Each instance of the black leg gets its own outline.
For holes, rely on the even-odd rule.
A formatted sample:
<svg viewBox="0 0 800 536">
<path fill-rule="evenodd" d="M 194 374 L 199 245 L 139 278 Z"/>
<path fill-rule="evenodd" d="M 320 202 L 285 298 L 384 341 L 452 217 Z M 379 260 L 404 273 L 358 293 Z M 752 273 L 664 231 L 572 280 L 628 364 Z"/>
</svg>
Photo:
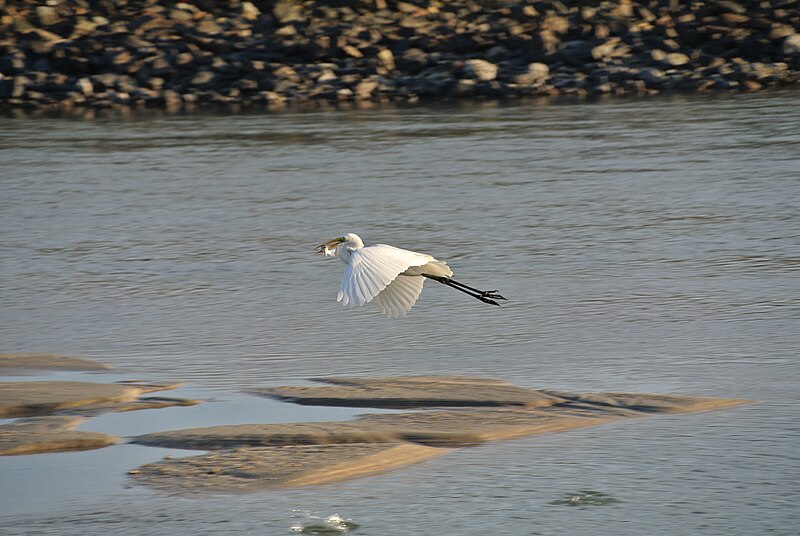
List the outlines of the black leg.
<svg viewBox="0 0 800 536">
<path fill-rule="evenodd" d="M 475 298 L 485 303 L 500 306 L 494 299 L 506 299 L 495 290 L 493 291 L 482 291 L 455 281 L 447 277 L 423 274 L 423 276 L 451 287 Z"/>
<path fill-rule="evenodd" d="M 461 287 L 470 291 L 478 294 L 484 297 L 491 298 L 506 300 L 506 298 L 499 294 L 497 290 L 486 291 L 482 291 L 468 286 L 464 284 L 448 278 L 451 286 L 456 286 Z"/>
</svg>

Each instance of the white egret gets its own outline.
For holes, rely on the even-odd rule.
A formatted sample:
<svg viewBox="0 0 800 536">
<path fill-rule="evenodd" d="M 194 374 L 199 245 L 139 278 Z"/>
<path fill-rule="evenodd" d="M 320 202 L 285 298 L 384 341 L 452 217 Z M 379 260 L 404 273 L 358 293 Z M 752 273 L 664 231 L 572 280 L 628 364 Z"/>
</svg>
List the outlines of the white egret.
<svg viewBox="0 0 800 536">
<path fill-rule="evenodd" d="M 329 256 L 338 256 L 347 265 L 336 299 L 345 306 L 362 306 L 375 299 L 381 312 L 390 317 L 403 316 L 414 306 L 421 292 L 426 278 L 434 280 L 463 292 L 487 304 L 499 305 L 495 300 L 506 300 L 496 291 L 482 291 L 455 281 L 451 277 L 453 273 L 446 263 L 426 254 L 411 251 L 383 244 L 365 246 L 361 238 L 352 232 L 324 243 L 316 248 L 316 252 Z"/>
</svg>

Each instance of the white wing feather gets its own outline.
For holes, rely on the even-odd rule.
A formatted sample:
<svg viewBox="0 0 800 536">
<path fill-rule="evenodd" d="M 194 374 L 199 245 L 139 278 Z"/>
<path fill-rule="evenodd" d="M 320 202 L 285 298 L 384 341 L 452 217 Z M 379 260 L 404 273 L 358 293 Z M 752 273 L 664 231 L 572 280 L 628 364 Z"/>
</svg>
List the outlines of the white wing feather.
<svg viewBox="0 0 800 536">
<path fill-rule="evenodd" d="M 378 294 L 376 301 L 378 306 L 382 313 L 392 318 L 402 316 L 409 312 L 417 300 L 422 291 L 425 278 L 420 276 L 411 276 L 399 275 L 396 279 L 391 282 L 383 291 Z"/>
<path fill-rule="evenodd" d="M 436 259 L 431 256 L 382 244 L 378 244 L 357 249 L 352 253 L 341 283 L 336 301 L 340 301 L 346 306 L 362 306 L 371 301 L 402 273 L 411 267 L 424 265 Z"/>
</svg>

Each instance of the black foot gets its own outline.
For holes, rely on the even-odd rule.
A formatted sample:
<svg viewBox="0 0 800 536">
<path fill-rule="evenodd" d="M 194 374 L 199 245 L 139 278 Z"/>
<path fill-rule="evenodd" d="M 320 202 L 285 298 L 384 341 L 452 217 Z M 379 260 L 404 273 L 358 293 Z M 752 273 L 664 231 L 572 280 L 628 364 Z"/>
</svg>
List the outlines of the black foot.
<svg viewBox="0 0 800 536">
<path fill-rule="evenodd" d="M 496 299 L 507 300 L 506 298 L 499 294 L 497 290 L 493 290 L 491 291 L 485 291 L 481 292 L 481 296 L 487 298 L 492 298 Z"/>
<path fill-rule="evenodd" d="M 485 303 L 490 304 L 497 306 L 500 304 L 493 300 L 483 296 L 475 296 L 476 298 Z"/>
</svg>

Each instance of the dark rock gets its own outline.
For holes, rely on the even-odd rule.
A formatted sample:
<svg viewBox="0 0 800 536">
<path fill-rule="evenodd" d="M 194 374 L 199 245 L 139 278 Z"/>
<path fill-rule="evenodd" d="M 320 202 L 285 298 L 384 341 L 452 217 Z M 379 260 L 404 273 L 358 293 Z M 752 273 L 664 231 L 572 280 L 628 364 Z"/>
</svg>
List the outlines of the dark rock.
<svg viewBox="0 0 800 536">
<path fill-rule="evenodd" d="M 713 81 L 713 88 L 718 89 L 730 89 L 734 88 L 738 86 L 738 82 L 734 80 L 730 80 L 719 75 L 711 76 L 711 80 Z"/>
<path fill-rule="evenodd" d="M 664 84 L 666 77 L 663 71 L 653 68 L 645 68 L 638 71 L 637 78 L 644 82 L 649 87 L 658 87 Z"/>
<path fill-rule="evenodd" d="M 7 75 L 20 74 L 25 68 L 25 56 L 23 52 L 18 50 L 15 50 L 6 54 L 0 55 L 0 73 L 4 73 Z"/>
<path fill-rule="evenodd" d="M 12 97 L 14 90 L 14 80 L 10 78 L 4 78 L 0 77 L 0 99 L 7 99 Z"/>
<path fill-rule="evenodd" d="M 271 79 L 265 78 L 258 78 L 258 88 L 260 93 L 263 93 L 265 91 L 271 91 L 275 88 Z"/>
<path fill-rule="evenodd" d="M 580 66 L 588 62 L 592 61 L 592 52 L 593 48 L 589 42 L 578 40 L 565 42 L 558 54 L 558 59 L 562 62 L 574 66 Z"/>
<path fill-rule="evenodd" d="M 50 60 L 46 57 L 37 57 L 32 64 L 32 70 L 36 71 L 45 72 L 49 72 L 53 69 Z"/>
<path fill-rule="evenodd" d="M 773 52 L 773 45 L 771 41 L 765 37 L 759 36 L 749 36 L 742 41 L 737 49 L 739 55 L 752 59 L 759 59 L 771 57 Z"/>
<path fill-rule="evenodd" d="M 482 40 L 473 34 L 465 34 L 457 34 L 447 37 L 443 40 L 443 44 L 446 51 L 461 55 L 465 55 L 478 52 L 483 48 Z"/>
<path fill-rule="evenodd" d="M 429 55 L 423 51 L 417 48 L 412 48 L 405 51 L 400 58 L 396 60 L 397 67 L 402 71 L 413 74 L 417 73 L 428 67 L 430 63 Z"/>
</svg>

